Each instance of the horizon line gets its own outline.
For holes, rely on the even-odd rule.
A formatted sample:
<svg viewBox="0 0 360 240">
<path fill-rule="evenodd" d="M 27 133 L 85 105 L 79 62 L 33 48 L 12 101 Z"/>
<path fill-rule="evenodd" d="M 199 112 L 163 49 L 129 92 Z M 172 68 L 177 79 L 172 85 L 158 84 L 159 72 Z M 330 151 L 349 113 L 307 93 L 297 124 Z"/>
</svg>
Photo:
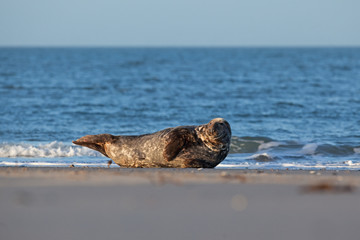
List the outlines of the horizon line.
<svg viewBox="0 0 360 240">
<path fill-rule="evenodd" d="M 73 44 L 75 45 L 0 45 L 0 48 L 359 48 L 360 45 L 315 45 L 317 44 L 311 45 L 254 45 L 79 45 Z"/>
</svg>

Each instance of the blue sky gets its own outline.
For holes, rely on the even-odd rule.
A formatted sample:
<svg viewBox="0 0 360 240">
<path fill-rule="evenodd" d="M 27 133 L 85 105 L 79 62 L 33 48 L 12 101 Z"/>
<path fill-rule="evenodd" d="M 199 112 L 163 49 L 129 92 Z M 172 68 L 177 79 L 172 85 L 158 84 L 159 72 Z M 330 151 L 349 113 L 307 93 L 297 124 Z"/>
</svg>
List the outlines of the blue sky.
<svg viewBox="0 0 360 240">
<path fill-rule="evenodd" d="M 360 0 L 354 0 L 216 0 L 76 0 L 0 0 L 0 46 L 360 46 Z"/>
</svg>

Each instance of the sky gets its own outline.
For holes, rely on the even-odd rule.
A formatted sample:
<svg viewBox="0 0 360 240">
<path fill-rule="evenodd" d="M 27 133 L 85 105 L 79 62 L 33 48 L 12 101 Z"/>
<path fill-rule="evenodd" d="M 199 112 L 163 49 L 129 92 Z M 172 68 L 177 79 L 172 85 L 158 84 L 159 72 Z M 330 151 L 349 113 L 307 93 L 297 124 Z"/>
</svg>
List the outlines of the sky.
<svg viewBox="0 0 360 240">
<path fill-rule="evenodd" d="M 355 0 L 0 0 L 0 46 L 360 46 L 360 0 Z"/>
</svg>

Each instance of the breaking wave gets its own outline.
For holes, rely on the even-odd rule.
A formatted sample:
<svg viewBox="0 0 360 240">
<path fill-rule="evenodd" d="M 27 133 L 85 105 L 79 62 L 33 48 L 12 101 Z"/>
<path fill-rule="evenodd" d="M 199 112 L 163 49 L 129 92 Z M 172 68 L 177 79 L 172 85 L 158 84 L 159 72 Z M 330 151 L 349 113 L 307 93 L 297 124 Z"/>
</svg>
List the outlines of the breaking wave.
<svg viewBox="0 0 360 240">
<path fill-rule="evenodd" d="M 52 158 L 65 157 L 88 156 L 100 156 L 100 154 L 90 149 L 84 148 L 84 147 L 68 145 L 61 142 L 53 141 L 55 142 L 40 144 L 35 144 L 35 145 L 27 143 L 0 143 L 0 158 L 13 158 L 17 157 L 28 158 Z"/>
</svg>

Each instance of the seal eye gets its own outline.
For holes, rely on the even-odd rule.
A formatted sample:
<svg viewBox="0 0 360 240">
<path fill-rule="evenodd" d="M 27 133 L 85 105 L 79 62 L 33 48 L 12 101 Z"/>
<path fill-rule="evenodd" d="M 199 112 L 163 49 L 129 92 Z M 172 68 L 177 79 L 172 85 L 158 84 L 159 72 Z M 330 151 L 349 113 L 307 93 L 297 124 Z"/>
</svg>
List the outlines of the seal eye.
<svg viewBox="0 0 360 240">
<path fill-rule="evenodd" d="M 215 123 L 214 123 L 212 127 L 211 126 L 210 131 L 211 135 L 215 137 L 216 138 L 221 138 L 224 133 L 225 128 L 226 128 L 224 124 L 223 123 L 219 123 L 217 122 Z"/>
<path fill-rule="evenodd" d="M 225 127 L 224 123 L 215 123 L 213 127 L 213 130 L 217 132 L 223 130 Z"/>
</svg>

